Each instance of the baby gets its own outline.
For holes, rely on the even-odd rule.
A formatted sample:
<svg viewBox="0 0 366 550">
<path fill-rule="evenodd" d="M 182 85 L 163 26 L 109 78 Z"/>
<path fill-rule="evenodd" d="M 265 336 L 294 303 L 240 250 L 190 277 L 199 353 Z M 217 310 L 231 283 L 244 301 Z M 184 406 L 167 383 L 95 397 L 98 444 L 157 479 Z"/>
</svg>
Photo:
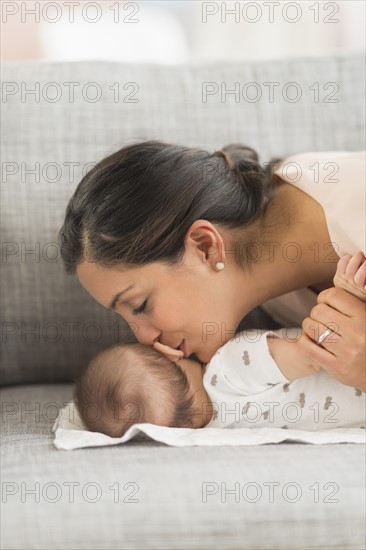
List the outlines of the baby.
<svg viewBox="0 0 366 550">
<path fill-rule="evenodd" d="M 196 428 L 211 427 L 241 428 L 246 427 L 272 427 L 316 430 L 340 427 L 365 428 L 365 394 L 361 390 L 343 385 L 323 370 L 318 371 L 303 358 L 296 345 L 301 329 L 293 328 L 265 332 L 259 335 L 256 329 L 239 333 L 219 349 L 207 365 L 182 357 L 182 352 L 157 343 L 154 348 L 137 343 L 116 344 L 95 356 L 80 377 L 75 381 L 74 400 L 81 418 L 88 430 L 101 432 L 113 437 L 121 437 L 131 425 L 138 423 L 150 423 L 163 426 Z M 359 253 L 352 257 L 348 255 L 339 260 L 334 281 L 335 286 L 342 287 L 365 301 L 366 260 L 363 254 Z M 285 361 L 281 361 L 281 352 L 269 360 L 267 337 L 276 339 L 287 356 Z M 278 338 L 280 331 L 286 331 L 285 339 Z"/>
</svg>

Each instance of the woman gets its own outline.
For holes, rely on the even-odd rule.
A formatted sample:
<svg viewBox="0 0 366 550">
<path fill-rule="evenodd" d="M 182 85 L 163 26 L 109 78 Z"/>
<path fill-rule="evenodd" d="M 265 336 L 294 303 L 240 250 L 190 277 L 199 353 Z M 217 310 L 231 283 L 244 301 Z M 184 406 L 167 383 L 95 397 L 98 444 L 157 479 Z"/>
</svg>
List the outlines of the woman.
<svg viewBox="0 0 366 550">
<path fill-rule="evenodd" d="M 261 168 L 255 150 L 239 145 L 231 145 L 213 154 L 201 150 L 155 141 L 148 141 L 127 146 L 104 159 L 83 178 L 68 205 L 64 224 L 60 232 L 61 254 L 68 273 L 76 272 L 82 285 L 99 303 L 124 317 L 140 342 L 149 345 L 159 343 L 182 349 L 186 357 L 193 353 L 202 362 L 208 362 L 219 347 L 232 338 L 241 320 L 253 309 L 259 305 L 277 321 L 302 324 L 304 331 L 298 343 L 307 357 L 343 383 L 366 391 L 365 376 L 365 303 L 341 289 L 332 288 L 337 262 L 341 255 L 364 250 L 364 174 L 365 158 L 363 153 L 311 153 L 294 156 L 276 165 L 276 171 Z"/>
</svg>

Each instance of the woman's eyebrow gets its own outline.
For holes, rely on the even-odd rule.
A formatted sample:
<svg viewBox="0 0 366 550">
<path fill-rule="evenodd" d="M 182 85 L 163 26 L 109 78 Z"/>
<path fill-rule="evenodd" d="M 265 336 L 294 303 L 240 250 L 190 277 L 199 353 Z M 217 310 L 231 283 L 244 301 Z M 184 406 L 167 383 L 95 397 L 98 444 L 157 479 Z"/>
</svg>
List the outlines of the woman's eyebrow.
<svg viewBox="0 0 366 550">
<path fill-rule="evenodd" d="M 121 296 L 131 290 L 134 286 L 134 284 L 133 284 L 129 286 L 129 287 L 122 291 L 116 294 L 112 300 L 109 306 L 110 309 L 115 310 L 116 308 L 116 306 Z"/>
</svg>

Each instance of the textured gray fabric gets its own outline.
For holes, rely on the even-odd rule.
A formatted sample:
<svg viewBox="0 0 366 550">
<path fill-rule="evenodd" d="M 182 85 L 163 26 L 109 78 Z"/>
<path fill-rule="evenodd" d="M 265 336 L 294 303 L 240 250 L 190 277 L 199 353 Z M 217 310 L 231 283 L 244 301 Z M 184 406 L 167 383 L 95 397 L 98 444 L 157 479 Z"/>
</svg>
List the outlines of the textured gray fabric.
<svg viewBox="0 0 366 550">
<path fill-rule="evenodd" d="M 71 384 L 10 386 L 1 391 L 6 424 L 2 423 L 2 521 L 1 548 L 5 550 L 42 549 L 201 549 L 335 549 L 364 549 L 365 528 L 364 521 L 365 449 L 363 445 L 344 444 L 340 445 L 310 446 L 293 443 L 252 447 L 227 447 L 211 448 L 173 448 L 150 441 L 132 442 L 120 446 L 72 451 L 57 451 L 52 444 L 51 428 L 59 408 L 70 399 L 72 392 Z M 74 502 L 69 502 L 69 486 L 73 482 L 80 484 L 74 486 Z M 113 486 L 120 489 L 119 502 L 114 502 Z M 268 487 L 271 482 L 277 483 L 271 500 Z M 39 499 L 25 491 L 32 489 L 38 491 Z M 205 488 L 217 494 L 208 494 L 204 503 Z M 226 492 L 235 489 L 235 482 L 239 490 L 237 494 Z"/>
<path fill-rule="evenodd" d="M 364 71 L 362 55 L 339 55 L 329 58 L 174 67 L 97 62 L 63 63 L 3 63 L 2 80 L 14 94 L 4 96 L 1 104 L 2 190 L 2 224 L 3 254 L 1 267 L 2 345 L 2 385 L 24 384 L 2 389 L 2 480 L 1 546 L 4 550 L 43 549 L 233 549 L 364 549 L 364 445 L 311 446 L 291 444 L 230 448 L 172 448 L 149 441 L 131 442 L 123 446 L 62 452 L 53 447 L 51 429 L 58 410 L 71 399 L 72 385 L 44 383 L 70 381 L 97 350 L 121 339 L 133 338 L 124 321 L 100 307 L 80 286 L 75 277 L 65 275 L 53 244 L 63 220 L 65 207 L 88 162 L 96 162 L 107 154 L 138 139 L 159 139 L 214 150 L 230 142 L 245 142 L 260 151 L 262 161 L 310 150 L 364 150 Z M 226 83 L 227 89 L 255 81 L 262 88 L 263 98 L 255 103 L 243 100 L 236 102 L 231 94 L 224 102 L 219 93 L 202 102 L 202 82 Z M 284 102 L 281 89 L 289 82 L 297 82 L 303 95 L 298 103 Z M 221 482 L 230 490 L 239 482 L 239 503 L 231 493 L 222 503 Z M 273 104 L 267 100 L 265 82 L 279 82 Z M 92 97 L 93 89 L 84 86 L 95 81 L 103 92 L 96 104 L 84 98 Z M 339 86 L 336 103 L 323 102 L 335 87 L 324 88 L 330 81 Z M 202 502 L 203 483 L 218 492 Z M 39 85 L 40 99 L 20 94 Z M 55 82 L 62 94 L 58 101 L 51 102 L 55 89 L 46 85 Z M 314 92 L 308 88 L 319 81 L 320 102 L 314 102 Z M 21 501 L 26 489 L 39 488 L 39 502 L 30 493 Z M 71 82 L 77 82 L 74 102 L 67 98 Z M 74 503 L 69 501 L 69 482 L 76 482 Z M 244 498 L 241 490 L 250 482 L 258 484 Z M 98 502 L 90 502 L 95 494 L 90 483 L 103 492 Z M 276 482 L 274 501 L 270 502 L 268 483 Z M 290 502 L 298 485 L 302 493 L 298 502 Z M 120 502 L 114 502 L 112 486 L 120 489 Z M 256 311 L 253 318 L 268 325 L 269 321 Z M 119 82 L 119 100 L 109 87 Z M 298 484 L 288 488 L 287 502 L 282 495 L 287 483 Z M 262 495 L 257 502 L 253 502 L 258 485 Z M 25 172 L 37 168 L 40 177 Z M 70 163 L 77 163 L 71 178 Z M 319 487 L 319 503 L 313 496 Z M 60 492 L 58 502 L 50 502 Z M 40 381 L 43 385 L 24 385 Z"/>
<path fill-rule="evenodd" d="M 22 62 L 4 63 L 2 70 L 3 90 L 1 139 L 3 168 L 2 189 L 2 233 L 3 245 L 2 278 L 2 384 L 72 381 L 89 358 L 98 350 L 122 339 L 133 339 L 128 326 L 118 317 L 100 307 L 81 287 L 74 276 L 66 276 L 54 245 L 62 222 L 66 205 L 87 163 L 97 162 L 112 151 L 139 139 L 159 139 L 214 150 L 230 142 L 248 143 L 259 152 L 264 163 L 274 156 L 282 157 L 298 152 L 313 150 L 358 150 L 364 148 L 364 71 L 362 55 L 337 55 L 332 57 L 246 63 L 223 63 L 176 67 L 100 62 L 55 63 L 41 62 Z M 222 98 L 219 92 L 202 100 L 202 85 L 213 82 L 218 90 L 232 90 L 238 82 L 241 95 L 237 103 L 232 94 Z M 285 101 L 282 94 L 288 82 L 295 82 L 301 97 L 298 102 Z M 254 81 L 263 96 L 253 103 L 254 86 L 243 93 L 244 85 Z M 275 82 L 273 103 L 268 100 L 269 85 Z M 314 85 L 318 81 L 320 94 L 318 102 L 314 101 Z M 288 88 L 289 97 L 294 97 L 295 88 Z M 39 98 L 27 92 L 39 89 Z M 94 103 L 96 89 L 102 96 Z"/>
</svg>

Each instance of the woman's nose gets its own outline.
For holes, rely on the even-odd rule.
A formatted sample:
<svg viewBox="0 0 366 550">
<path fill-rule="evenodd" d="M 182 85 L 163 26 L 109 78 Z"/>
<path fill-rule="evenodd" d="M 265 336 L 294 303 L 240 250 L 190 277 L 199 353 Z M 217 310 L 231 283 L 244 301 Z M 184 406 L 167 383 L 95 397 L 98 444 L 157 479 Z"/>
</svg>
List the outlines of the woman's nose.
<svg viewBox="0 0 366 550">
<path fill-rule="evenodd" d="M 148 325 L 139 321 L 133 321 L 128 323 L 135 336 L 140 343 L 147 345 L 152 346 L 156 340 L 160 337 L 161 331 L 151 325 Z"/>
</svg>

